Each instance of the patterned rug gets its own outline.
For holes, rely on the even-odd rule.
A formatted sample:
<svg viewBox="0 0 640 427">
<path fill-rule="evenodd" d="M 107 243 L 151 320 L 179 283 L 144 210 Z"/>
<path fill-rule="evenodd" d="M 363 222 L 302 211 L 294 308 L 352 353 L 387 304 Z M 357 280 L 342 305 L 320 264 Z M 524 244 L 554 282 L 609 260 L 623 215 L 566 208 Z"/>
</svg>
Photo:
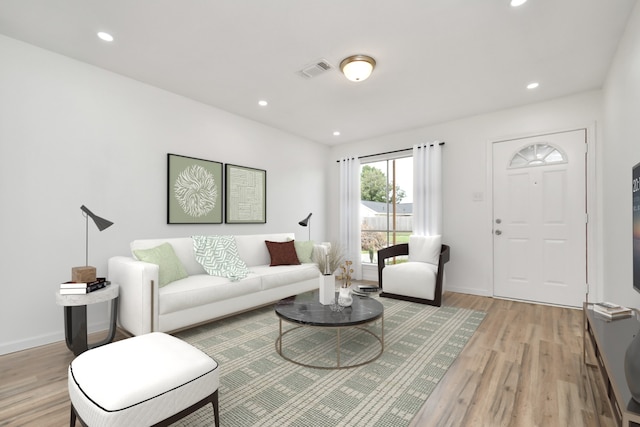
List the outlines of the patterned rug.
<svg viewBox="0 0 640 427">
<path fill-rule="evenodd" d="M 469 340 L 485 316 L 484 312 L 448 307 L 435 307 L 384 298 L 378 298 L 384 306 L 384 352 L 377 360 L 363 366 L 342 370 L 306 368 L 287 361 L 276 353 L 275 342 L 278 335 L 278 319 L 272 307 L 263 308 L 182 332 L 175 335 L 208 354 L 220 364 L 221 384 L 219 390 L 221 425 L 225 427 L 274 426 L 301 426 L 310 427 L 365 426 L 396 427 L 408 425 Z M 310 327 L 299 329 L 285 335 L 283 353 L 294 360 L 320 366 L 336 364 L 336 331 L 328 329 Z M 353 364 L 369 359 L 380 352 L 380 343 L 369 333 L 350 328 L 341 330 L 341 364 Z M 212 411 L 209 405 L 174 425 L 185 426 L 212 425 Z M 372 332 L 380 336 L 381 321 L 367 327 Z M 283 329 L 290 329 L 293 325 L 283 322 Z"/>
</svg>

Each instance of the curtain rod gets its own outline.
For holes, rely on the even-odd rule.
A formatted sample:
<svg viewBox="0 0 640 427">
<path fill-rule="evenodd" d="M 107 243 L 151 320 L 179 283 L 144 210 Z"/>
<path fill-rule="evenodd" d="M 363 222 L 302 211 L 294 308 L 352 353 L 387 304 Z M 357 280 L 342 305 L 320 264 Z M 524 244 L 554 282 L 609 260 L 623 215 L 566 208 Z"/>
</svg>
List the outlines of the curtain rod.
<svg viewBox="0 0 640 427">
<path fill-rule="evenodd" d="M 405 148 L 407 149 L 402 149 L 391 151 L 374 154 L 366 155 L 357 157 L 359 159 L 378 156 L 382 155 L 393 154 L 408 151 L 413 151 L 413 148 Z M 438 146 L 439 145 L 445 145 L 445 142 L 439 142 Z M 434 146 L 434 144 L 430 144 L 429 147 Z M 340 163 L 340 160 L 336 160 L 336 162 Z M 351 159 L 356 158 L 356 157 L 351 157 L 353 158 Z"/>
</svg>

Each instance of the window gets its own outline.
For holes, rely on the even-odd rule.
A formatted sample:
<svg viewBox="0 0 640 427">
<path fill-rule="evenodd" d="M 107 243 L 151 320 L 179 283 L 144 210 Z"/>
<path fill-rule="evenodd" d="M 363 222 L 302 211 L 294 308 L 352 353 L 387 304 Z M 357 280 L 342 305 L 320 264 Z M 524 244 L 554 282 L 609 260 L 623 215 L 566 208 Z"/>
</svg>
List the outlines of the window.
<svg viewBox="0 0 640 427">
<path fill-rule="evenodd" d="M 566 155 L 559 150 L 559 149 L 548 144 L 534 144 L 523 148 L 514 155 L 510 163 L 509 168 L 517 168 L 539 166 L 562 163 L 567 163 Z"/>
<path fill-rule="evenodd" d="M 412 195 L 413 183 L 413 157 L 408 157 L 397 158 L 377 161 L 361 165 L 361 250 L 363 263 L 377 263 L 377 250 L 399 243 L 408 243 L 412 228 L 413 199 Z"/>
</svg>

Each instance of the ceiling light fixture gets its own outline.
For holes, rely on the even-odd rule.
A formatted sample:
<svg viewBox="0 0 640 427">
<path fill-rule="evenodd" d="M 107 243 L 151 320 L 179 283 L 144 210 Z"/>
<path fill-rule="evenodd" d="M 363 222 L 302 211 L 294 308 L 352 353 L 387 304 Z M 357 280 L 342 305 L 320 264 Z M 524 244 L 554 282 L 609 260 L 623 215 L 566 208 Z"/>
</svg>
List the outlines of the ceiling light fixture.
<svg viewBox="0 0 640 427">
<path fill-rule="evenodd" d="M 510 5 L 513 7 L 517 7 L 522 5 L 528 0 L 511 0 Z"/>
<path fill-rule="evenodd" d="M 104 41 L 111 42 L 115 39 L 114 38 L 111 34 L 104 32 L 98 32 L 97 35 L 100 39 Z"/>
<path fill-rule="evenodd" d="M 268 104 L 269 103 L 265 100 L 262 100 L 258 101 L 258 104 L 263 107 L 267 106 Z"/>
<path fill-rule="evenodd" d="M 340 134 L 340 131 L 334 131 L 333 134 L 335 136 L 340 136 L 341 132 Z"/>
<path fill-rule="evenodd" d="M 377 62 L 372 57 L 364 55 L 353 55 L 344 59 L 340 64 L 340 69 L 346 77 L 348 79 L 355 82 L 360 82 L 366 80 L 371 74 Z"/>
<path fill-rule="evenodd" d="M 530 83 L 526 86 L 528 90 L 529 89 L 534 89 L 539 87 L 539 83 L 537 82 L 533 82 L 531 83 Z"/>
</svg>

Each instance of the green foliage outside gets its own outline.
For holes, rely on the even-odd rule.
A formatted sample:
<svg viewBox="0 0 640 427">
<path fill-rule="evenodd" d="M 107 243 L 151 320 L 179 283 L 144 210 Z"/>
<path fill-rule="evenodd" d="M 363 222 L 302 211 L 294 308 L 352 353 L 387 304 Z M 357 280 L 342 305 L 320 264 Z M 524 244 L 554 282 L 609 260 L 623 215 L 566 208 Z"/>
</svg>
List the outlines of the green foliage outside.
<svg viewBox="0 0 640 427">
<path fill-rule="evenodd" d="M 407 243 L 409 243 L 409 238 L 411 234 L 411 232 L 397 232 L 396 235 L 396 244 Z"/>
<path fill-rule="evenodd" d="M 363 165 L 361 172 L 361 200 L 388 203 L 392 201 L 393 196 L 392 189 L 387 186 L 387 178 L 383 171 L 370 165 Z M 396 185 L 395 203 L 400 203 L 406 196 L 406 192 Z"/>
</svg>

